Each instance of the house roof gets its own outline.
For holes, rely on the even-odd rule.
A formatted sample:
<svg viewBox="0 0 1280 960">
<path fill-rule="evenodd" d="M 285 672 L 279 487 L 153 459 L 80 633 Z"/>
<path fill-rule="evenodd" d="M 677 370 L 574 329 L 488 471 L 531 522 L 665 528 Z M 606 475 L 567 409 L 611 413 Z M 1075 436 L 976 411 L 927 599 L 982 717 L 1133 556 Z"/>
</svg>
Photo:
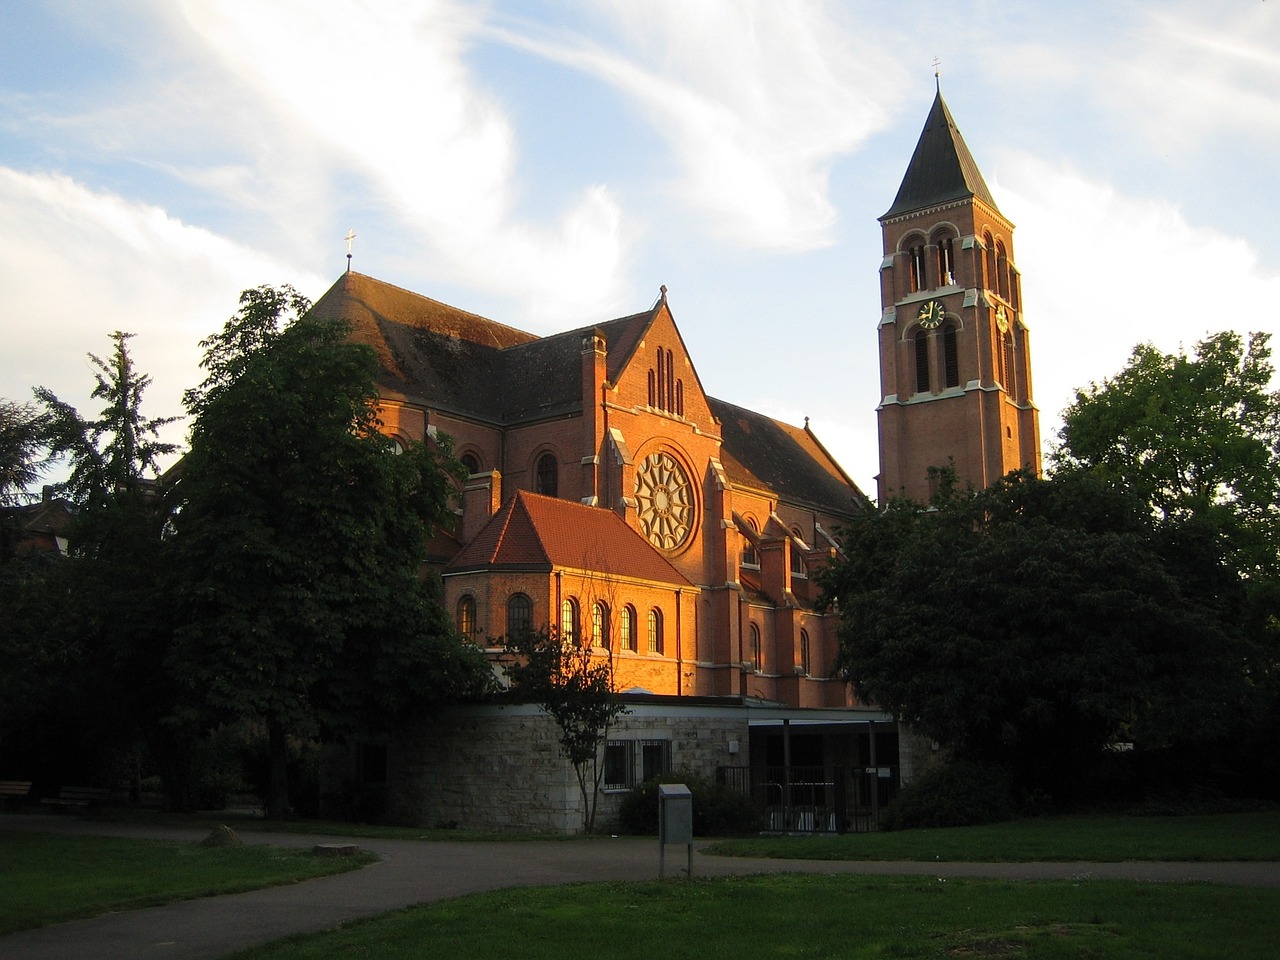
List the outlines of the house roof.
<svg viewBox="0 0 1280 960">
<path fill-rule="evenodd" d="M 555 568 L 588 569 L 609 576 L 626 577 L 687 587 L 693 584 L 613 511 L 518 490 L 444 570 L 445 575 L 500 567 L 549 571 Z"/>
<path fill-rule="evenodd" d="M 845 473 L 807 427 L 796 427 L 724 401 L 708 397 L 708 401 L 715 416 L 720 420 L 722 436 L 721 461 L 731 482 L 739 485 L 771 490 L 784 499 L 820 508 L 827 512 L 848 515 L 868 504 L 867 498 Z"/>
<path fill-rule="evenodd" d="M 939 91 L 936 96 L 910 162 L 892 206 L 880 219 L 882 221 L 915 210 L 970 197 L 976 197 L 995 211 L 999 212 L 988 188 Z"/>
</svg>

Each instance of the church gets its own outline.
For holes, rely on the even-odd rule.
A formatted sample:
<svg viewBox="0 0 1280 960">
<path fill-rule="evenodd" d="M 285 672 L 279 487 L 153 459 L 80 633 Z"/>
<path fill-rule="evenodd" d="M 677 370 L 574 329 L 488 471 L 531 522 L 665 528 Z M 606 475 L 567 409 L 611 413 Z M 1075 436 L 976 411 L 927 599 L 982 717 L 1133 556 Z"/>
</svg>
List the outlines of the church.
<svg viewBox="0 0 1280 960">
<path fill-rule="evenodd" d="M 681 770 L 751 789 L 768 805 L 777 829 L 844 830 L 880 803 L 927 758 L 928 746 L 898 731 L 894 720 L 835 676 L 837 614 L 822 610 L 813 574 L 841 551 L 840 528 L 859 512 L 876 509 L 811 431 L 705 394 L 664 289 L 651 306 L 637 313 L 542 338 L 349 270 L 313 307 L 316 316 L 345 321 L 378 356 L 382 429 L 399 441 L 448 437 L 466 470 L 454 527 L 432 538 L 430 556 L 460 636 L 485 648 L 501 674 L 505 637 L 546 628 L 608 660 L 627 711 L 614 722 L 603 757 L 604 818 L 619 794 L 657 773 Z M 878 498 L 929 499 L 931 466 L 953 464 L 961 481 L 980 488 L 1018 466 L 1039 467 L 1039 441 L 1011 223 L 1001 215 L 939 92 L 897 195 L 881 221 L 883 233 Z M 457 707 L 429 731 L 356 746 L 330 773 L 393 820 L 481 828 L 576 830 L 582 815 L 576 780 L 559 753 L 554 726 L 532 705 L 501 703 Z"/>
</svg>

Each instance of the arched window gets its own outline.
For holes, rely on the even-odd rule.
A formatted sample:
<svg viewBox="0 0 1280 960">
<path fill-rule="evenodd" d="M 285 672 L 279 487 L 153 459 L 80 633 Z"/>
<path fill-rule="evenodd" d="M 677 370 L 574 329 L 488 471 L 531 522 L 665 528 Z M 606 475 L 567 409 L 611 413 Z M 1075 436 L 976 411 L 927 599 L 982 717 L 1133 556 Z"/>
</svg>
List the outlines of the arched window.
<svg viewBox="0 0 1280 960">
<path fill-rule="evenodd" d="M 663 654 L 663 621 L 662 612 L 657 608 L 651 608 L 648 614 L 648 652 Z"/>
<path fill-rule="evenodd" d="M 675 401 L 674 395 L 675 393 L 674 386 L 674 367 L 672 351 L 666 350 L 666 375 L 667 379 L 666 392 L 666 403 L 664 409 L 671 413 L 674 409 Z"/>
<path fill-rule="evenodd" d="M 566 598 L 561 603 L 560 638 L 567 643 L 577 643 L 580 637 L 579 628 L 579 608 L 576 600 L 572 598 Z"/>
<path fill-rule="evenodd" d="M 591 641 L 593 646 L 606 649 L 611 648 L 610 623 L 609 609 L 602 601 L 597 601 L 592 604 L 591 613 Z"/>
<path fill-rule="evenodd" d="M 742 566 L 759 567 L 759 557 L 752 539 L 748 537 L 744 534 L 741 561 Z M 747 518 L 746 522 L 753 534 L 759 532 L 756 523 L 752 518 Z"/>
<path fill-rule="evenodd" d="M 478 457 L 473 453 L 469 452 L 462 455 L 460 459 L 461 463 L 466 469 L 469 474 L 475 474 L 480 472 L 480 463 Z"/>
<path fill-rule="evenodd" d="M 636 620 L 636 612 L 633 606 L 626 605 L 621 612 L 620 635 L 622 648 L 632 652 L 637 651 Z"/>
<path fill-rule="evenodd" d="M 996 241 L 995 267 L 996 273 L 995 277 L 996 289 L 999 295 L 1004 299 L 1009 300 L 1009 270 L 1006 252 L 1002 242 Z"/>
<path fill-rule="evenodd" d="M 469 641 L 473 639 L 476 633 L 476 605 L 474 597 L 470 595 L 465 595 L 459 599 L 456 612 L 456 623 L 458 632 L 462 639 Z"/>
<path fill-rule="evenodd" d="M 1013 336 L 1011 331 L 1003 334 L 1003 372 L 1004 376 L 1003 385 L 1010 397 L 1016 397 L 1017 388 L 1016 379 L 1016 371 Z"/>
<path fill-rule="evenodd" d="M 666 374 L 665 365 L 666 355 L 664 350 L 660 346 L 657 350 L 657 402 L 656 406 L 660 409 L 664 409 L 666 405 Z"/>
<path fill-rule="evenodd" d="M 909 281 L 909 292 L 917 292 L 926 288 L 926 268 L 925 249 L 923 237 L 908 247 Z"/>
<path fill-rule="evenodd" d="M 677 379 L 675 385 L 675 408 L 674 412 L 679 416 L 684 416 L 684 397 L 683 384 L 682 380 Z"/>
<path fill-rule="evenodd" d="M 811 665 L 810 640 L 807 631 L 802 629 L 800 632 L 800 666 L 802 675 L 807 676 L 811 674 Z"/>
<path fill-rule="evenodd" d="M 953 238 L 948 235 L 940 235 L 935 238 L 937 252 L 939 285 L 950 285 L 955 283 L 954 274 L 954 253 Z"/>
<path fill-rule="evenodd" d="M 542 494 L 553 497 L 558 496 L 558 465 L 555 455 L 551 453 L 544 453 L 538 460 L 536 466 L 536 492 Z"/>
<path fill-rule="evenodd" d="M 532 606 L 530 598 L 526 595 L 518 593 L 510 596 L 507 606 L 507 629 L 506 634 L 508 641 L 523 638 L 529 635 L 532 630 Z"/>
<path fill-rule="evenodd" d="M 956 387 L 960 385 L 959 369 L 957 347 L 957 332 L 955 324 L 949 322 L 944 326 L 942 340 L 945 387 Z"/>
<path fill-rule="evenodd" d="M 928 333 L 922 329 L 917 329 L 914 338 L 915 381 L 915 393 L 928 393 L 930 389 L 930 370 Z"/>
<path fill-rule="evenodd" d="M 803 577 L 807 576 L 805 562 L 801 545 L 802 539 L 798 528 L 793 528 L 791 532 L 792 536 L 789 549 L 790 559 L 789 565 L 791 574 L 795 576 Z"/>
<path fill-rule="evenodd" d="M 751 623 L 749 633 L 749 642 L 750 648 L 749 652 L 752 666 L 755 672 L 761 672 L 763 664 L 762 662 L 761 637 L 759 628 L 755 623 Z"/>
<path fill-rule="evenodd" d="M 984 279 L 984 287 L 989 290 L 997 290 L 995 244 L 991 235 L 988 231 L 983 236 L 985 274 Z"/>
<path fill-rule="evenodd" d="M 648 372 L 648 406 L 655 407 L 657 402 L 656 395 L 656 378 L 654 369 L 650 368 Z"/>
</svg>

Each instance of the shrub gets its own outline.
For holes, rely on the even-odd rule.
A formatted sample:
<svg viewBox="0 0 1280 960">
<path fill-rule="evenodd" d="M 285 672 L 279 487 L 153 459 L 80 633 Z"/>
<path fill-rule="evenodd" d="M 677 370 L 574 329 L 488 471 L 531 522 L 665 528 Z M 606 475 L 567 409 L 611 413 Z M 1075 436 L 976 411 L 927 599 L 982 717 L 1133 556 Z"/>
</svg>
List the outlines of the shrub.
<svg viewBox="0 0 1280 960">
<path fill-rule="evenodd" d="M 649 781 L 633 789 L 623 798 L 618 811 L 619 831 L 626 834 L 656 835 L 658 831 L 658 788 L 660 784 L 682 783 L 688 786 L 693 796 L 693 830 L 695 835 L 704 837 L 741 836 L 757 833 L 764 827 L 764 813 L 751 797 L 728 786 L 685 772 L 673 772 Z"/>
<path fill-rule="evenodd" d="M 1011 772 L 1004 768 L 965 761 L 956 760 L 941 765 L 929 771 L 918 780 L 903 787 L 893 802 L 881 815 L 879 826 L 881 830 L 965 826 L 1009 820 L 1018 815 Z"/>
</svg>

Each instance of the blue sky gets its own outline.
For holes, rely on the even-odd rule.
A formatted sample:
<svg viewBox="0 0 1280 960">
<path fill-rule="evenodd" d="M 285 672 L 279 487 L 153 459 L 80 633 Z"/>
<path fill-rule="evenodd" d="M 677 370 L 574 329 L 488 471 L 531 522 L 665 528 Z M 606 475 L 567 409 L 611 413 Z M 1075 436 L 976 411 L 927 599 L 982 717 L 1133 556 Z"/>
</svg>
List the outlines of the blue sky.
<svg viewBox="0 0 1280 960">
<path fill-rule="evenodd" d="M 198 340 L 222 326 L 244 287 L 288 282 L 317 299 L 346 266 L 344 234 L 355 229 L 354 269 L 515 326 L 543 334 L 646 309 L 662 285 L 709 393 L 799 424 L 805 417 L 866 491 L 875 493 L 879 217 L 890 205 L 934 96 L 933 60 L 940 59 L 942 91 L 1003 212 L 1016 223 L 1015 248 L 1033 346 L 1033 385 L 1047 444 L 1075 388 L 1115 373 L 1139 340 L 1170 351 L 1220 329 L 1277 331 L 1280 319 L 1280 0 L 888 3 L 786 0 L 611 0 L 483 3 L 446 0 L 49 0 L 0 6 L 0 396 L 25 400 L 39 383 L 91 413 L 89 352 L 106 353 L 111 330 L 132 331 L 136 363 L 154 379 L 147 401 L 151 416 L 180 413 L 180 391 L 198 381 Z"/>
</svg>

